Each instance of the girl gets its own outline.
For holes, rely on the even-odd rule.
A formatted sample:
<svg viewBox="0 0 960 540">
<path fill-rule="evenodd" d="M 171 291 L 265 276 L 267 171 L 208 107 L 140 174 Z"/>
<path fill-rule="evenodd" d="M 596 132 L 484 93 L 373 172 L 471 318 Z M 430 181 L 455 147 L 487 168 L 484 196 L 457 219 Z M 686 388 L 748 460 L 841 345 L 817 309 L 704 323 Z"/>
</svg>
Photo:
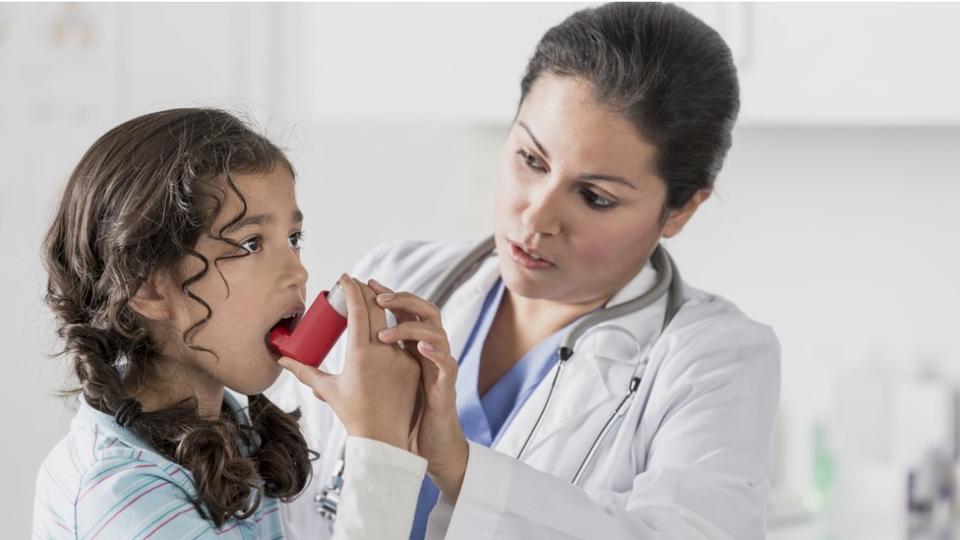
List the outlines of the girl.
<svg viewBox="0 0 960 540">
<path fill-rule="evenodd" d="M 37 475 L 33 536 L 44 538 L 193 538 L 197 537 L 276 538 L 282 535 L 277 501 L 292 501 L 310 481 L 312 456 L 298 425 L 298 412 L 284 413 L 261 393 L 282 371 L 265 337 L 276 324 L 289 324 L 304 311 L 307 274 L 299 259 L 303 217 L 295 199 L 293 167 L 277 147 L 226 112 L 204 109 L 177 109 L 148 114 L 119 125 L 93 144 L 72 173 L 43 246 L 49 278 L 46 299 L 59 322 L 59 332 L 78 378 L 79 409 L 67 435 L 49 454 Z M 413 502 L 427 464 L 406 450 L 419 373 L 419 365 L 399 348 L 376 343 L 369 336 L 387 326 L 370 288 L 344 276 L 340 281 L 348 299 L 351 366 L 341 376 L 328 379 L 322 396 L 342 414 L 352 436 L 348 453 L 357 461 L 348 474 L 360 477 L 376 470 L 380 488 L 399 493 L 408 505 L 391 506 L 363 490 L 369 482 L 354 480 L 341 508 L 348 516 L 337 534 L 353 538 L 403 537 L 409 531 Z"/>
</svg>

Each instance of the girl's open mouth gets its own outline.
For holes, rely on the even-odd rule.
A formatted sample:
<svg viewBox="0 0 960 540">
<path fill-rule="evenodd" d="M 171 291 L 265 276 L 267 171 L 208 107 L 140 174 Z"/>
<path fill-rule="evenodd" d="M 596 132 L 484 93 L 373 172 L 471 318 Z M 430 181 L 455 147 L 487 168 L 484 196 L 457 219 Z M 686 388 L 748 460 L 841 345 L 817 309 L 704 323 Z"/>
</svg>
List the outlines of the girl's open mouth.
<svg viewBox="0 0 960 540">
<path fill-rule="evenodd" d="M 303 314 L 299 312 L 293 312 L 284 316 L 275 324 L 271 327 L 269 331 L 265 334 L 264 339 L 270 349 L 273 350 L 269 342 L 270 335 L 278 328 L 283 329 L 284 333 L 290 334 L 295 330 L 301 319 Z"/>
</svg>

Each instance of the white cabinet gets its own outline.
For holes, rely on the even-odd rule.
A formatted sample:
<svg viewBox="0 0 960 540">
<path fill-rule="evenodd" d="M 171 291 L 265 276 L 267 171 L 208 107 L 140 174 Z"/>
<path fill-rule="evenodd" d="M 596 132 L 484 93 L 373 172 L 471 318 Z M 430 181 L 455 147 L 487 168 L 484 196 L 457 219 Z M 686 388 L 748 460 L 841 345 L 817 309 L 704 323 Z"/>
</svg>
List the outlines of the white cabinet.
<svg viewBox="0 0 960 540">
<path fill-rule="evenodd" d="M 536 44 L 545 31 L 587 4 L 136 4 L 81 7 L 76 13 L 97 14 L 112 22 L 101 34 L 109 39 L 106 61 L 113 75 L 98 77 L 118 117 L 175 105 L 214 104 L 248 111 L 262 120 L 277 116 L 288 122 L 441 123 L 501 126 L 508 124 L 516 110 L 520 79 Z M 683 5 L 719 31 L 730 45 L 740 72 L 742 92 L 741 125 L 960 125 L 960 16 L 960 4 L 691 3 Z"/>
<path fill-rule="evenodd" d="M 271 117 L 282 77 L 279 70 L 281 50 L 271 48 L 282 30 L 276 6 L 252 3 L 170 3 L 156 4 L 139 4 L 95 5 L 94 9 L 115 12 L 118 47 L 114 54 L 118 69 L 116 82 L 118 97 L 117 112 L 120 119 L 164 108 L 186 106 L 218 106 L 241 111 L 260 120 Z"/>
<path fill-rule="evenodd" d="M 282 97 L 287 110 L 321 121 L 348 121 L 506 124 L 515 112 L 523 69 L 542 33 L 585 4 L 524 4 L 312 5 L 298 4 L 282 7 L 282 57 L 275 60 L 284 63 Z M 758 125 L 899 125 L 960 124 L 960 34 L 954 31 L 960 20 L 960 4 L 740 4 L 681 4 L 718 29 L 731 46 L 740 71 L 743 101 L 741 123 Z"/>
<path fill-rule="evenodd" d="M 328 121 L 364 121 L 383 122 L 505 124 L 510 121 L 518 105 L 520 78 L 541 34 L 584 5 L 568 4 L 299 4 L 286 7 L 284 23 L 287 28 L 285 51 L 293 71 L 286 74 L 285 100 L 312 118 Z"/>
<path fill-rule="evenodd" d="M 737 39 L 748 47 L 741 69 L 743 117 L 747 123 L 768 124 L 925 125 L 958 125 L 960 120 L 960 34 L 956 30 L 960 20 L 960 4 L 773 4 L 762 3 L 745 6 L 749 11 L 738 31 L 744 33 Z"/>
</svg>

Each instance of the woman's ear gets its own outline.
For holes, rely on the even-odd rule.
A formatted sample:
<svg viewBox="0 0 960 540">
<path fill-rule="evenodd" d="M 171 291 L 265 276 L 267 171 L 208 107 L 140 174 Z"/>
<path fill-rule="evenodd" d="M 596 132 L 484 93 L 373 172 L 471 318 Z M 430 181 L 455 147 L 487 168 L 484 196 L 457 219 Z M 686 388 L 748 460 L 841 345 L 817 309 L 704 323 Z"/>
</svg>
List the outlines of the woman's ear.
<svg viewBox="0 0 960 540">
<path fill-rule="evenodd" d="M 155 273 L 150 275 L 146 281 L 141 285 L 134 295 L 128 302 L 129 307 L 148 320 L 161 321 L 171 318 L 172 312 L 169 293 L 165 290 L 163 281 L 158 274 Z"/>
<path fill-rule="evenodd" d="M 669 215 L 664 225 L 662 232 L 662 236 L 666 238 L 670 238 L 679 233 L 694 214 L 700 205 L 710 197 L 713 191 L 706 189 L 701 189 L 695 193 L 685 205 L 679 209 L 670 211 Z"/>
</svg>

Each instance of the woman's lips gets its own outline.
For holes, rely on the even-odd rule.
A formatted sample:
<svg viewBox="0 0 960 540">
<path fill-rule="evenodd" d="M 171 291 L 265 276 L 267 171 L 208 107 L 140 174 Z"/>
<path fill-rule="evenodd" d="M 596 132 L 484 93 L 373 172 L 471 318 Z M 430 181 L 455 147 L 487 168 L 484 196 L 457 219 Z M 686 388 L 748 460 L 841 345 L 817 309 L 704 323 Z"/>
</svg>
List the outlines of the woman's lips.
<svg viewBox="0 0 960 540">
<path fill-rule="evenodd" d="M 535 258 L 514 242 L 510 242 L 510 254 L 515 263 L 522 267 L 533 270 L 540 270 L 554 267 L 554 264 L 547 260 L 542 258 Z"/>
</svg>

